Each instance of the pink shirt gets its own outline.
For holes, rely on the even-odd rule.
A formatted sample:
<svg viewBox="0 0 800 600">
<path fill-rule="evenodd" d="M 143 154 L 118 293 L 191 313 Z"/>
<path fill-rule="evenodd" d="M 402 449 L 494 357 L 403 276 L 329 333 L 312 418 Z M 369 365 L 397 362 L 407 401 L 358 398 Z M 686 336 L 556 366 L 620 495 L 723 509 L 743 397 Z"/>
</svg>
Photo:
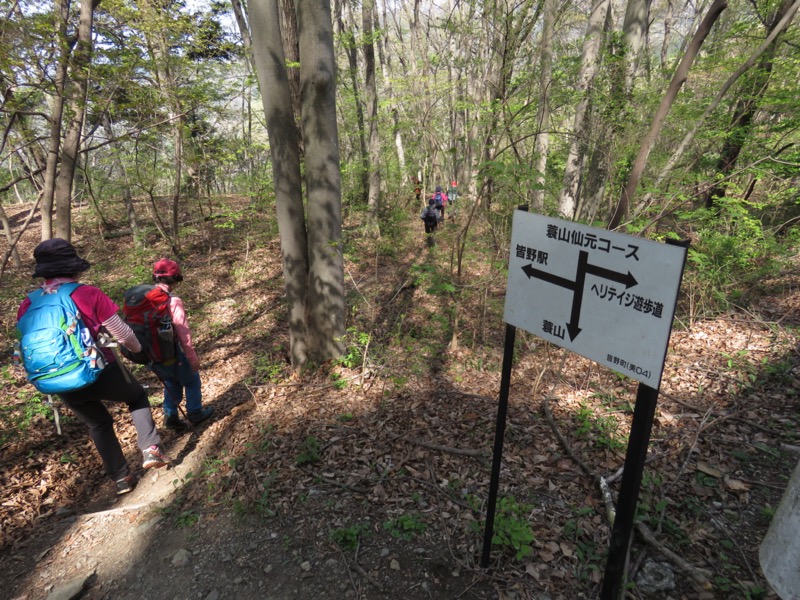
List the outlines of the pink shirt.
<svg viewBox="0 0 800 600">
<path fill-rule="evenodd" d="M 169 285 L 162 283 L 156 283 L 157 286 L 170 294 L 170 299 L 169 308 L 172 319 L 173 327 L 181 347 L 193 371 L 199 371 L 199 360 L 193 345 L 192 338 L 184 305 L 181 298 L 172 294 Z"/>
</svg>

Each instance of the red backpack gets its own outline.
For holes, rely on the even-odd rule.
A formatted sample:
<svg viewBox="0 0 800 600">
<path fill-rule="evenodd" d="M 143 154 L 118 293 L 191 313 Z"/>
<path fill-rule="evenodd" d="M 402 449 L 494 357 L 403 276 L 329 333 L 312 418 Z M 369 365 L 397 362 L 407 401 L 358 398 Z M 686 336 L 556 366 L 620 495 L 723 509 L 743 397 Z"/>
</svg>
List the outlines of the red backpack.
<svg viewBox="0 0 800 600">
<path fill-rule="evenodd" d="M 158 286 L 143 284 L 128 289 L 124 294 L 123 312 L 124 319 L 134 332 L 142 347 L 140 353 L 132 353 L 122 345 L 120 349 L 123 355 L 130 360 L 139 364 L 162 363 L 172 360 L 176 355 L 176 344 L 169 305 L 170 294 Z"/>
</svg>

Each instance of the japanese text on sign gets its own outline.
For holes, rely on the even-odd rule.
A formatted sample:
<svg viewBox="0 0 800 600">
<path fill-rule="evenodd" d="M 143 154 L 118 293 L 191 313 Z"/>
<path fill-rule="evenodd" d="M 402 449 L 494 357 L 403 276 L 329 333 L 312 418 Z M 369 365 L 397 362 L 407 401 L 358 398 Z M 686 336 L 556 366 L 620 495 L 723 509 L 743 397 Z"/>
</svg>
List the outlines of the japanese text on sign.
<svg viewBox="0 0 800 600">
<path fill-rule="evenodd" d="M 590 289 L 601 299 L 606 299 L 610 302 L 616 300 L 620 306 L 629 307 L 640 312 L 651 315 L 656 318 L 661 318 L 663 313 L 663 303 L 654 301 L 636 294 L 632 294 L 623 290 L 618 290 L 614 287 L 606 284 L 593 284 Z"/>
<path fill-rule="evenodd" d="M 548 254 L 549 253 L 522 245 L 516 245 L 516 257 L 543 265 L 547 265 Z"/>
<path fill-rule="evenodd" d="M 582 247 L 609 253 L 613 250 L 624 253 L 625 258 L 632 258 L 637 261 L 639 260 L 637 253 L 640 247 L 630 243 L 625 246 L 614 245 L 610 239 L 602 237 L 594 233 L 589 233 L 567 227 L 563 227 L 552 224 L 548 224 L 546 230 L 547 237 L 558 241 L 565 242 L 571 245 Z"/>
</svg>

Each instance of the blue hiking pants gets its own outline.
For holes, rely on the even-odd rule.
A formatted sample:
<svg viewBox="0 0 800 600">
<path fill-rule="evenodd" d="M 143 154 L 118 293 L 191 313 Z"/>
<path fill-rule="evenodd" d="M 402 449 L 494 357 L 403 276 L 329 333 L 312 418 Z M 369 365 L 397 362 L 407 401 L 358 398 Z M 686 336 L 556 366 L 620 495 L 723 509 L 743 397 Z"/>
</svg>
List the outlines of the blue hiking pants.
<svg viewBox="0 0 800 600">
<path fill-rule="evenodd" d="M 154 363 L 152 367 L 164 384 L 164 396 L 163 409 L 165 418 L 178 417 L 178 407 L 185 394 L 186 410 L 189 416 L 199 413 L 202 408 L 202 400 L 201 381 L 199 373 L 192 370 L 182 349 L 178 346 L 176 359 L 172 364 Z"/>
</svg>

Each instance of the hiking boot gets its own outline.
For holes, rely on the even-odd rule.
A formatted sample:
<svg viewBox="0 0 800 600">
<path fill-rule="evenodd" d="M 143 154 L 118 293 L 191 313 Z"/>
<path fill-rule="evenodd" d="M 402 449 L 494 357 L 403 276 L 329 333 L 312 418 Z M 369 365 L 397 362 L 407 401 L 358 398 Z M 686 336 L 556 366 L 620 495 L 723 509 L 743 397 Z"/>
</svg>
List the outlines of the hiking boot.
<svg viewBox="0 0 800 600">
<path fill-rule="evenodd" d="M 154 445 L 143 451 L 143 468 L 146 469 L 163 467 L 168 465 L 171 463 L 171 459 L 166 454 L 161 447 L 157 445 Z"/>
<path fill-rule="evenodd" d="M 188 428 L 188 424 L 184 421 L 180 419 L 177 415 L 173 415 L 166 418 L 164 422 L 166 428 L 178 431 L 183 431 Z"/>
<path fill-rule="evenodd" d="M 130 474 L 114 482 L 116 485 L 116 495 L 123 495 L 130 492 L 135 488 L 137 482 L 136 477 Z"/>
<path fill-rule="evenodd" d="M 214 411 L 213 407 L 206 407 L 196 412 L 191 412 L 187 414 L 188 419 L 192 425 L 197 425 L 210 418 Z"/>
</svg>

